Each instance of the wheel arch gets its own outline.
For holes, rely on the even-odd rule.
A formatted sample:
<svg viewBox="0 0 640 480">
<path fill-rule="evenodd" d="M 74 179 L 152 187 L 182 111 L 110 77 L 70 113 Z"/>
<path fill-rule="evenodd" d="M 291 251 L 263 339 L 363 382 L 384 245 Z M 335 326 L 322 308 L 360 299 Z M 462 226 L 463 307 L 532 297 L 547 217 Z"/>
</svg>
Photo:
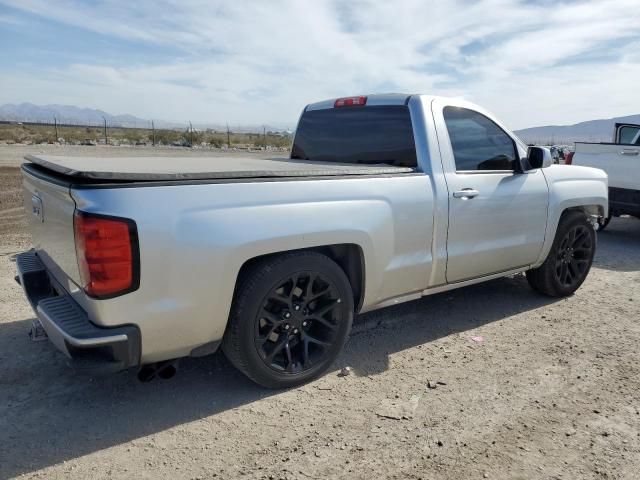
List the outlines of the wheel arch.
<svg viewBox="0 0 640 480">
<path fill-rule="evenodd" d="M 539 267 L 545 260 L 551 249 L 560 222 L 571 212 L 581 212 L 588 216 L 599 218 L 606 217 L 607 213 L 606 204 L 599 202 L 580 203 L 578 201 L 574 202 L 567 202 L 562 206 L 556 210 L 555 214 L 550 214 L 547 225 L 547 230 L 544 243 L 539 257 L 536 263 L 531 268 Z"/>
<path fill-rule="evenodd" d="M 579 205 L 565 208 L 561 213 L 560 220 L 564 216 L 569 212 L 575 211 L 582 212 L 589 216 L 601 217 L 605 217 L 605 209 L 603 205 L 597 204 L 588 204 L 586 205 Z"/>
<path fill-rule="evenodd" d="M 322 254 L 334 261 L 343 271 L 347 277 L 352 288 L 354 300 L 355 312 L 359 312 L 364 302 L 365 282 L 365 258 L 362 246 L 352 243 L 323 245 L 291 250 L 284 250 L 256 256 L 246 260 L 242 265 L 239 270 L 235 280 L 234 291 L 234 299 L 236 295 L 238 287 L 244 274 L 257 263 L 267 259 L 293 252 L 314 252 Z"/>
</svg>

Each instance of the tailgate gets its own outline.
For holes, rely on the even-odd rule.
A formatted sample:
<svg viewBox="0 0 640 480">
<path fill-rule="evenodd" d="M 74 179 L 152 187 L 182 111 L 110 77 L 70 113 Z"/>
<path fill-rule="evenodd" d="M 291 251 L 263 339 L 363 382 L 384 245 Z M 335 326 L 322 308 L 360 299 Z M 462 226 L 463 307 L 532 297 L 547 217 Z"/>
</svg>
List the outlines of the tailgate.
<svg viewBox="0 0 640 480">
<path fill-rule="evenodd" d="M 73 223 L 75 207 L 75 203 L 70 195 L 69 184 L 57 177 L 50 177 L 26 163 L 22 167 L 24 194 L 24 201 L 30 228 L 34 248 L 47 269 L 66 288 L 69 279 L 78 285 L 79 281 L 79 272 L 76 255 Z"/>
</svg>

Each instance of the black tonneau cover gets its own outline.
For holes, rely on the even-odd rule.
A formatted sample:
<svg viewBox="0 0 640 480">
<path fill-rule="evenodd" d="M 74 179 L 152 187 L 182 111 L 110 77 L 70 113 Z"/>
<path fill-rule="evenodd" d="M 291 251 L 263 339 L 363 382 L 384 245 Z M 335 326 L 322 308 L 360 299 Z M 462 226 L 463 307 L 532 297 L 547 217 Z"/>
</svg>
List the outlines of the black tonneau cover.
<svg viewBox="0 0 640 480">
<path fill-rule="evenodd" d="M 391 166 L 384 164 L 352 164 L 296 160 L 285 158 L 264 158 L 232 156 L 210 157 L 81 157 L 38 155 L 26 155 L 25 160 L 62 175 L 79 179 L 89 179 L 101 181 L 160 181 L 183 180 L 207 180 L 245 178 L 297 177 L 397 174 L 414 172 L 412 168 Z"/>
</svg>

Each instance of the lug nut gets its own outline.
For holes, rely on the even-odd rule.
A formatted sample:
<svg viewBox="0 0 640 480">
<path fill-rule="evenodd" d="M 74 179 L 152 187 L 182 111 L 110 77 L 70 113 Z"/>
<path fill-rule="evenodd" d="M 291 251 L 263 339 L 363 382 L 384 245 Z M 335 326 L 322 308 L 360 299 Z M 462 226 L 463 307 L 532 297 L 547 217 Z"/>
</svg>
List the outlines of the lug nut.
<svg viewBox="0 0 640 480">
<path fill-rule="evenodd" d="M 298 329 L 296 327 L 293 331 L 294 334 L 297 334 L 298 333 Z"/>
<path fill-rule="evenodd" d="M 291 317 L 291 313 L 289 312 L 285 312 L 284 314 L 284 318 L 289 318 Z"/>
<path fill-rule="evenodd" d="M 294 310 L 298 311 L 299 309 L 300 311 L 300 306 L 298 305 L 294 305 Z"/>
<path fill-rule="evenodd" d="M 285 330 L 289 330 L 290 328 L 289 324 L 285 324 L 284 327 Z"/>
<path fill-rule="evenodd" d="M 302 324 L 303 327 L 306 327 L 308 324 L 307 320 L 306 322 L 305 320 Z"/>
</svg>

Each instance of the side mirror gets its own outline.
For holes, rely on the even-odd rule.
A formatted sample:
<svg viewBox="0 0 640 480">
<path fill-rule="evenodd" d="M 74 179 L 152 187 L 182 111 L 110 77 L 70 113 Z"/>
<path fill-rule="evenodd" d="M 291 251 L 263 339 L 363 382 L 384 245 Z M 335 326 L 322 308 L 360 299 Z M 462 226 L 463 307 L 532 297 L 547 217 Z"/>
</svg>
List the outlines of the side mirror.
<svg viewBox="0 0 640 480">
<path fill-rule="evenodd" d="M 527 161 L 529 165 L 529 169 L 534 169 L 545 168 L 553 164 L 553 159 L 551 153 L 549 149 L 544 147 L 533 146 L 528 148 Z"/>
</svg>

